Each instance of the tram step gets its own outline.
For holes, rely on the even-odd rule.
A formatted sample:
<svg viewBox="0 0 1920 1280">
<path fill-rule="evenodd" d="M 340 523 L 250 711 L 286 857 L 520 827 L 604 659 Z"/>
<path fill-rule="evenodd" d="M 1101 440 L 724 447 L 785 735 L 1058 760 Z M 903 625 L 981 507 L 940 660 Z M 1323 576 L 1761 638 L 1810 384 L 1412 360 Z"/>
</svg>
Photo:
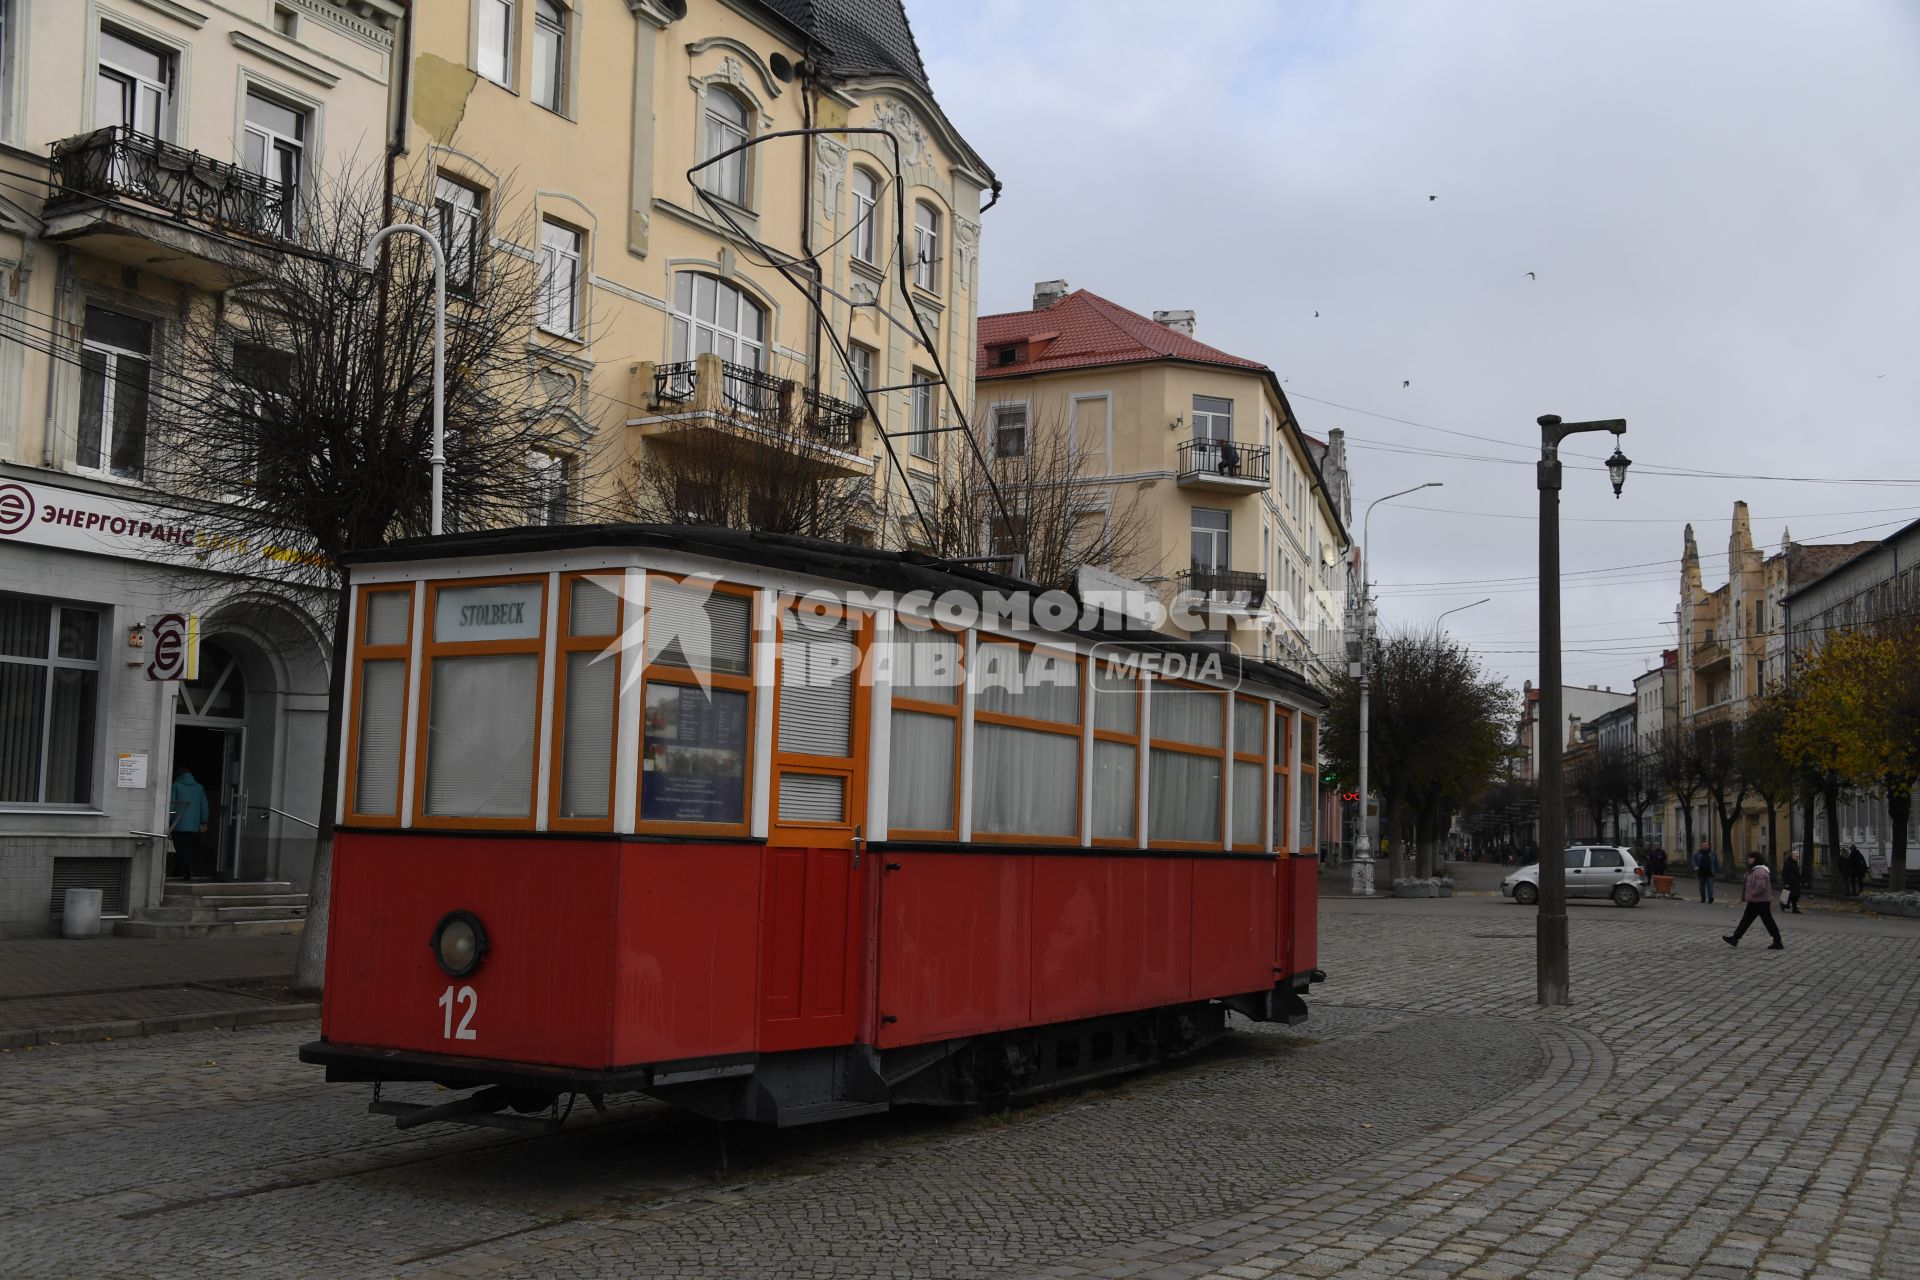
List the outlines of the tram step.
<svg viewBox="0 0 1920 1280">
<path fill-rule="evenodd" d="M 783 1107 L 779 1110 L 776 1123 L 778 1127 L 790 1127 L 884 1112 L 891 1108 L 888 1102 L 835 1101 L 801 1106 Z"/>
<path fill-rule="evenodd" d="M 288 895 L 234 896 L 200 899 L 170 895 L 157 907 L 136 912 L 136 918 L 169 923 L 212 923 L 223 921 L 287 919 L 304 917 L 308 904 L 307 894 Z"/>
<path fill-rule="evenodd" d="M 301 933 L 304 928 L 304 918 L 291 919 L 208 922 L 193 921 L 181 922 L 147 919 L 127 919 L 114 922 L 114 932 L 117 936 L 140 938 L 186 938 L 244 936 L 269 936 Z"/>
<path fill-rule="evenodd" d="M 237 896 L 249 897 L 290 895 L 296 892 L 292 883 L 281 881 L 185 881 L 170 879 L 165 882 L 164 893 L 167 898 L 186 896 L 197 898 L 225 898 Z"/>
</svg>

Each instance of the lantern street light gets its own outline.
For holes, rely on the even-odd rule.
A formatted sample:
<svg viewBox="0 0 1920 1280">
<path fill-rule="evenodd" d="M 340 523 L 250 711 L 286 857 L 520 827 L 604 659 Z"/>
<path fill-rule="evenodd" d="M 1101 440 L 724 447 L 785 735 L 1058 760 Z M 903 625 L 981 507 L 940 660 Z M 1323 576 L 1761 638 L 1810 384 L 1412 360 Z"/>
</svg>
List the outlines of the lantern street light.
<svg viewBox="0 0 1920 1280">
<path fill-rule="evenodd" d="M 1539 862 L 1540 893 L 1536 932 L 1537 1002 L 1542 1005 L 1566 1005 L 1569 1001 L 1569 972 L 1564 851 L 1562 683 L 1558 509 L 1562 475 L 1557 446 L 1569 435 L 1606 430 L 1617 437 L 1625 433 L 1627 423 L 1620 419 L 1565 423 L 1556 415 L 1543 415 L 1537 420 L 1541 430 L 1541 457 L 1537 467 L 1539 510 L 1540 727 L 1536 744 L 1539 762 Z M 1607 466 L 1615 496 L 1619 497 L 1630 462 L 1620 450 L 1618 441 Z"/>
</svg>

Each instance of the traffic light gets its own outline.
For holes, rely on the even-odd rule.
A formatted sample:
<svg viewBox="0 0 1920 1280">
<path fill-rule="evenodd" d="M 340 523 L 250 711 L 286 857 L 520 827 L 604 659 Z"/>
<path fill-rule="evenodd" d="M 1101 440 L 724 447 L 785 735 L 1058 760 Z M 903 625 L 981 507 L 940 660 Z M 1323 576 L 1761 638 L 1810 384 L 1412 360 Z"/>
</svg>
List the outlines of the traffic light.
<svg viewBox="0 0 1920 1280">
<path fill-rule="evenodd" d="M 1339 777 L 1337 769 L 1329 767 L 1323 769 L 1321 776 L 1321 783 L 1324 789 L 1336 789 L 1339 784 Z"/>
</svg>

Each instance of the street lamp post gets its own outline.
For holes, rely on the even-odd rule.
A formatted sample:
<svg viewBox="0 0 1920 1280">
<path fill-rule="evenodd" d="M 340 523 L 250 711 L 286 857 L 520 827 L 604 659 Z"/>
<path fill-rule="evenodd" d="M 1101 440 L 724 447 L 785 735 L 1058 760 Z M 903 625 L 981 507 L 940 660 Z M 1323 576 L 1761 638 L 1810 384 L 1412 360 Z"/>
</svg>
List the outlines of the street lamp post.
<svg viewBox="0 0 1920 1280">
<path fill-rule="evenodd" d="M 1491 601 L 1489 596 L 1466 605 L 1460 606 L 1444 611 L 1436 618 L 1435 625 L 1436 631 L 1439 630 L 1439 624 L 1444 618 L 1452 613 L 1466 610 Z"/>
<path fill-rule="evenodd" d="M 1443 487 L 1443 482 L 1426 482 L 1375 500 L 1369 504 L 1363 517 L 1361 597 L 1358 614 L 1359 640 L 1349 672 L 1359 678 L 1358 791 L 1360 799 L 1360 829 L 1356 838 L 1350 891 L 1356 896 L 1372 896 L 1374 892 L 1374 860 L 1375 836 L 1372 820 L 1369 781 L 1370 637 L 1372 610 L 1368 580 L 1371 564 L 1367 554 L 1370 518 L 1374 508 L 1383 503 L 1429 487 Z"/>
<path fill-rule="evenodd" d="M 1569 971 L 1565 873 L 1562 756 L 1565 732 L 1562 722 L 1562 683 L 1558 512 L 1561 469 L 1557 446 L 1569 435 L 1605 430 L 1618 437 L 1627 429 L 1623 419 L 1565 423 L 1556 415 L 1543 415 L 1537 420 L 1541 430 L 1541 458 L 1536 469 L 1539 495 L 1539 587 L 1541 708 L 1536 747 L 1539 756 L 1540 892 L 1536 931 L 1537 1002 L 1549 1006 L 1569 1004 Z M 1617 444 L 1607 465 L 1616 499 L 1620 496 L 1629 462 Z"/>
<path fill-rule="evenodd" d="M 363 253 L 362 264 L 369 271 L 376 269 L 378 248 L 385 239 L 397 233 L 417 234 L 426 241 L 432 255 L 435 305 L 434 316 L 432 380 L 433 414 L 432 451 L 430 461 L 431 481 L 430 531 L 434 536 L 442 533 L 445 414 L 446 259 L 440 240 L 431 230 L 414 224 L 398 223 L 381 228 L 371 236 Z"/>
</svg>

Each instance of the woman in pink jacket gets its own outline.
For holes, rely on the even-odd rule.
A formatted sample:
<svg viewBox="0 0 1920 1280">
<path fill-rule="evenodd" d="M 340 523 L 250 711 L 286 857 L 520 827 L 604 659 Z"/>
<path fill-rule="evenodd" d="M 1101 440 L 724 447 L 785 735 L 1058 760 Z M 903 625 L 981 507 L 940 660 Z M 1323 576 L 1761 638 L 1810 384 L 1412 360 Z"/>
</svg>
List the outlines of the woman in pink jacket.
<svg viewBox="0 0 1920 1280">
<path fill-rule="evenodd" d="M 1744 884 L 1745 911 L 1739 925 L 1731 935 L 1723 935 L 1723 940 L 1731 946 L 1737 945 L 1740 938 L 1756 918 L 1762 922 L 1773 940 L 1769 950 L 1784 950 L 1779 929 L 1773 919 L 1771 908 L 1773 889 L 1769 871 L 1757 853 L 1748 854 L 1748 869 Z"/>
</svg>

